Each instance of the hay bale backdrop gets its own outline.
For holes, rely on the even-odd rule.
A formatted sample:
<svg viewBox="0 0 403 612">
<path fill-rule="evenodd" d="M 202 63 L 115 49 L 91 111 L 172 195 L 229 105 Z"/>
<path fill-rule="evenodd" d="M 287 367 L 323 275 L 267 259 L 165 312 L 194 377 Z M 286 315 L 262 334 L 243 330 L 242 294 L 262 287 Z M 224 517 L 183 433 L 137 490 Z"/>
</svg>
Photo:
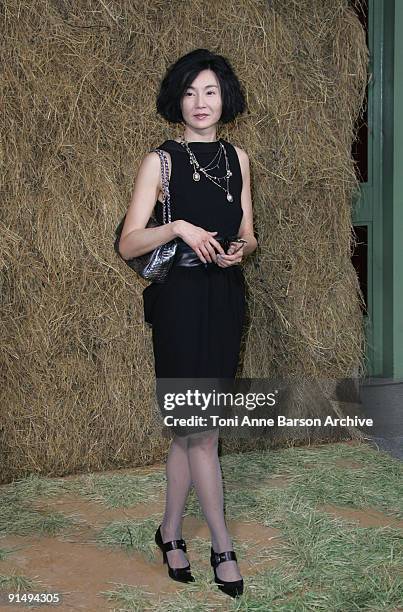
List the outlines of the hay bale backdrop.
<svg viewBox="0 0 403 612">
<path fill-rule="evenodd" d="M 245 266 L 249 290 L 249 317 L 240 369 L 241 376 L 305 376 L 335 378 L 362 371 L 363 332 L 357 281 L 350 259 L 352 194 L 357 185 L 350 153 L 354 123 L 363 100 L 368 56 L 362 27 L 346 0 L 223 0 L 219 2 L 139 0 L 73 2 L 69 0 L 6 1 L 2 5 L 3 36 L 1 42 L 3 105 L 1 175 L 4 196 L 0 223 L 2 400 L 0 478 L 2 482 L 34 472 L 53 475 L 148 463 L 163 458 L 168 443 L 158 430 L 152 405 L 153 371 L 150 331 L 143 324 L 141 293 L 145 285 L 113 254 L 113 230 L 127 207 L 141 157 L 152 147 L 181 133 L 155 115 L 155 95 L 166 66 L 191 49 L 205 47 L 228 56 L 245 87 L 249 112 L 218 134 L 245 148 L 251 158 L 253 196 L 259 251 Z M 305 401 L 303 392 L 289 407 L 290 413 L 324 412 L 323 402 Z M 305 441 L 310 432 L 294 432 L 293 437 Z"/>
</svg>

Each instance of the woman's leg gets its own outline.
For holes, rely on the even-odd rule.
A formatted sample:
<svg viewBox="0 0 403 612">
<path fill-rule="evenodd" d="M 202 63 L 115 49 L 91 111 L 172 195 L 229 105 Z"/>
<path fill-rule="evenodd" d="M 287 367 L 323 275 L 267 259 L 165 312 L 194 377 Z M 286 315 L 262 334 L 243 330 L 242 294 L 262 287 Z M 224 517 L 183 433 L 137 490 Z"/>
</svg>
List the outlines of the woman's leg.
<svg viewBox="0 0 403 612">
<path fill-rule="evenodd" d="M 223 489 L 221 469 L 218 456 L 218 429 L 211 431 L 189 435 L 187 448 L 191 478 L 194 486 L 203 512 L 211 533 L 213 550 L 218 553 L 233 549 L 232 542 L 225 523 Z M 235 561 L 228 561 L 217 566 L 217 575 L 221 580 L 232 581 L 242 579 Z"/>
<path fill-rule="evenodd" d="M 182 538 L 182 527 L 183 513 L 187 497 L 192 484 L 187 452 L 187 437 L 182 437 L 175 435 L 172 441 L 168 455 L 166 465 L 167 487 L 165 513 L 161 525 L 161 534 L 163 542 L 169 541 Z M 168 560 L 171 567 L 176 568 L 185 567 L 188 563 L 183 550 L 171 550 L 167 554 Z"/>
</svg>

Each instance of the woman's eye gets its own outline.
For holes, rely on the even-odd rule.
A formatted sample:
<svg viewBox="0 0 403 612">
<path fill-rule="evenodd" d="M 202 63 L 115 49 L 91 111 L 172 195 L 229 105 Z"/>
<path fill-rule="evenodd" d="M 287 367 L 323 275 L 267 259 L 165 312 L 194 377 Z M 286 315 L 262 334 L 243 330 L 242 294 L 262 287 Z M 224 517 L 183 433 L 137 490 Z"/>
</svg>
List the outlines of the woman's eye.
<svg viewBox="0 0 403 612">
<path fill-rule="evenodd" d="M 193 92 L 189 91 L 187 92 L 185 92 L 185 96 L 192 96 L 193 94 Z M 213 94 L 217 93 L 213 90 L 211 90 L 206 93 L 208 94 Z"/>
</svg>

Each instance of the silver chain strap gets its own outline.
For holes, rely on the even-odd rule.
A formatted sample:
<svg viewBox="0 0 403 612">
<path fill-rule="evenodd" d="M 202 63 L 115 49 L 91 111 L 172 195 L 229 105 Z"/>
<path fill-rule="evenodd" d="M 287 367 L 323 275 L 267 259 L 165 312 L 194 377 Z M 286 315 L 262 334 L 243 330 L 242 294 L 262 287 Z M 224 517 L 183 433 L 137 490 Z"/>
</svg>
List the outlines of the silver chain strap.
<svg viewBox="0 0 403 612">
<path fill-rule="evenodd" d="M 160 158 L 161 168 L 161 175 L 164 198 L 163 203 L 163 223 L 165 224 L 171 222 L 171 209 L 170 204 L 169 181 L 169 167 L 167 155 L 166 156 L 165 152 L 161 149 L 156 148 L 151 151 L 157 152 Z"/>
</svg>

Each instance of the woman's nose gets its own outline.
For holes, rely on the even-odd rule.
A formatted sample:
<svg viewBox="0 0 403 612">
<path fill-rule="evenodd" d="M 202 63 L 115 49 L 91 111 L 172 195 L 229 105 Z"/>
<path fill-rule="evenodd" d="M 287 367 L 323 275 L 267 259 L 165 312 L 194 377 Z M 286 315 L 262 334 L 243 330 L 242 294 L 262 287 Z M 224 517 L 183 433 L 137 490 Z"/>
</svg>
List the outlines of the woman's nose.
<svg viewBox="0 0 403 612">
<path fill-rule="evenodd" d="M 204 98 L 201 96 L 200 97 L 196 97 L 196 108 L 205 108 L 206 105 L 205 102 Z"/>
</svg>

